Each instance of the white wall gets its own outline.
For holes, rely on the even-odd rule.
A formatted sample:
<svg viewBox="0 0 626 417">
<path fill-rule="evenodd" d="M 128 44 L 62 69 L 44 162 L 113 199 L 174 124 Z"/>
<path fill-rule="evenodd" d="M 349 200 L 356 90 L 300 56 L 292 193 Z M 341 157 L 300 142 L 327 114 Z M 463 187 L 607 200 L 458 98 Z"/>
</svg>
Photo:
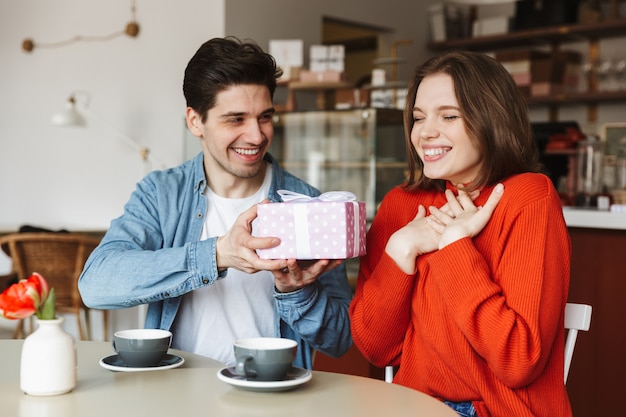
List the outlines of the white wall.
<svg viewBox="0 0 626 417">
<path fill-rule="evenodd" d="M 22 0 L 0 2 L 0 191 L 0 230 L 12 230 L 23 224 L 32 224 L 50 228 L 85 229 L 106 229 L 112 218 L 118 216 L 142 172 L 142 163 L 138 153 L 121 139 L 118 130 L 124 132 L 141 144 L 150 148 L 157 158 L 172 166 L 182 162 L 184 101 L 182 90 L 183 71 L 189 59 L 202 42 L 224 34 L 224 0 L 138 0 L 136 15 L 141 31 L 137 39 L 125 36 L 104 42 L 80 42 L 57 48 L 40 48 L 28 53 L 21 49 L 22 39 L 31 38 L 36 42 L 52 43 L 78 36 L 100 36 L 123 30 L 130 17 L 130 0 Z M 61 128 L 50 125 L 50 116 L 61 109 L 72 90 L 87 90 L 91 96 L 87 117 L 88 128 Z"/>
</svg>

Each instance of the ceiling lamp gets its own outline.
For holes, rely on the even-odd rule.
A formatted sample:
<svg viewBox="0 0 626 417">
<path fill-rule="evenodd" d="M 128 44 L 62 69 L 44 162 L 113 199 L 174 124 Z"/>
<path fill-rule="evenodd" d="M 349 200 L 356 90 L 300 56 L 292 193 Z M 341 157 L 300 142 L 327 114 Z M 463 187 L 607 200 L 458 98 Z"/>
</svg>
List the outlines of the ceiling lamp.
<svg viewBox="0 0 626 417">
<path fill-rule="evenodd" d="M 167 166 L 164 162 L 153 155 L 148 148 L 140 144 L 119 129 L 114 126 L 107 120 L 89 108 L 90 94 L 86 91 L 76 91 L 71 94 L 67 100 L 65 108 L 51 117 L 51 123 L 56 126 L 65 127 L 87 127 L 87 120 L 77 109 L 77 99 L 80 99 L 80 104 L 92 115 L 96 117 L 110 129 L 116 132 L 118 136 L 129 146 L 138 152 L 143 162 L 143 174 L 148 173 L 152 168 L 151 162 L 155 162 L 162 167 Z"/>
<path fill-rule="evenodd" d="M 136 11 L 135 0 L 131 0 L 131 21 L 125 25 L 124 30 L 112 33 L 112 34 L 100 36 L 78 36 L 62 41 L 50 43 L 46 43 L 36 42 L 32 39 L 28 38 L 23 40 L 22 45 L 23 50 L 30 53 L 36 48 L 49 48 L 65 46 L 78 41 L 106 41 L 125 35 L 133 38 L 138 36 L 140 29 L 139 25 L 136 21 L 135 16 Z"/>
<path fill-rule="evenodd" d="M 76 108 L 76 99 L 74 94 L 71 94 L 66 103 L 65 109 L 59 112 L 54 114 L 51 119 L 52 124 L 56 126 L 71 127 L 82 127 L 86 126 L 86 121 L 85 117 L 78 112 Z"/>
</svg>

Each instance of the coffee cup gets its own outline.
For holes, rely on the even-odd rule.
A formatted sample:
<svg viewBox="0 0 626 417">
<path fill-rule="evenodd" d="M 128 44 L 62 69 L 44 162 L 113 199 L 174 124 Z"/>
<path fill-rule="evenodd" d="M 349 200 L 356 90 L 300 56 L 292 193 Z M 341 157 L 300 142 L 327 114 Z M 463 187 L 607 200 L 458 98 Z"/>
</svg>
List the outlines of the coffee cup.
<svg viewBox="0 0 626 417">
<path fill-rule="evenodd" d="M 172 333 L 166 330 L 156 329 L 132 329 L 115 332 L 112 343 L 114 350 L 125 364 L 131 367 L 148 367 L 158 365 L 166 355 L 171 343 Z"/>
<path fill-rule="evenodd" d="M 276 381 L 283 380 L 287 375 L 292 366 L 294 360 L 298 345 L 296 341 L 284 338 L 262 337 L 255 338 L 239 339 L 234 342 L 234 351 L 237 363 L 234 371 L 239 375 L 250 379 L 262 381 Z"/>
</svg>

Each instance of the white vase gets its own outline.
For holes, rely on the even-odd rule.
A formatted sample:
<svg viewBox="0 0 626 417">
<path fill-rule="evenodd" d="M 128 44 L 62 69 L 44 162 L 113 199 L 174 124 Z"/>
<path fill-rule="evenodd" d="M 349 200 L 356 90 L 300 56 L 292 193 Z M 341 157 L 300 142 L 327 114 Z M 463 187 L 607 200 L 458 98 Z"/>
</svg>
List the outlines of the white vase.
<svg viewBox="0 0 626 417">
<path fill-rule="evenodd" d="M 24 340 L 21 358 L 21 373 L 20 382 L 21 390 L 27 394 L 41 396 L 48 396 L 66 393 L 72 390 L 76 384 L 76 351 L 74 338 L 62 329 L 63 317 L 52 320 L 38 320 L 38 329 Z"/>
</svg>

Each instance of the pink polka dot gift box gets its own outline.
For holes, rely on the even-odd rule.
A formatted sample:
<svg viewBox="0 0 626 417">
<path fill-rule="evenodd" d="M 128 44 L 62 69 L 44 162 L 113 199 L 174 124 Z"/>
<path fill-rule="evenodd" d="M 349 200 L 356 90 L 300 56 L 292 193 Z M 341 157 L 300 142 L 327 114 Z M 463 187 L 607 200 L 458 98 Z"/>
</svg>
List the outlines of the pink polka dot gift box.
<svg viewBox="0 0 626 417">
<path fill-rule="evenodd" d="M 257 250 L 260 259 L 345 259 L 365 255 L 366 215 L 366 206 L 364 201 L 357 201 L 353 193 L 342 191 L 330 191 L 315 198 L 281 189 L 278 194 L 283 198 L 283 203 L 271 203 L 259 204 L 257 208 L 257 220 L 254 234 L 263 237 L 271 236 L 281 238 L 281 243 L 277 247 Z"/>
</svg>

